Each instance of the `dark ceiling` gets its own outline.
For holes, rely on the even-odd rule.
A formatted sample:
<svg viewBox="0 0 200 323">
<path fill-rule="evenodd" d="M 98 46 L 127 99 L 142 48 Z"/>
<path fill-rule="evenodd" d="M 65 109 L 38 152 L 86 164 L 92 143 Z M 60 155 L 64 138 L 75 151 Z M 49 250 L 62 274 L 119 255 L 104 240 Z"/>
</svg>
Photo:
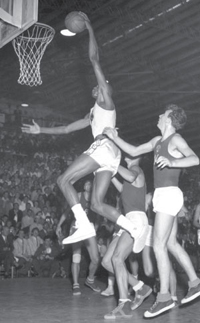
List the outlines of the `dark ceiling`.
<svg viewBox="0 0 200 323">
<path fill-rule="evenodd" d="M 47 107 L 55 112 L 63 114 L 69 123 L 83 117 L 89 110 L 93 103 L 91 96 L 91 90 L 96 83 L 93 71 L 88 56 L 88 35 L 87 30 L 73 37 L 63 37 L 59 31 L 64 28 L 64 17 L 71 11 L 84 11 L 89 17 L 94 29 L 99 47 L 101 64 L 106 77 L 112 85 L 114 90 L 114 99 L 117 111 L 117 125 L 120 130 L 120 135 L 130 143 L 135 140 L 146 141 L 159 133 L 156 127 L 158 116 L 166 104 L 174 103 L 184 107 L 188 115 L 188 124 L 182 133 L 193 149 L 200 155 L 200 110 L 199 106 L 200 102 L 200 0 L 62 0 L 39 0 L 39 14 L 38 21 L 53 27 L 56 33 L 52 42 L 48 45 L 41 62 L 42 85 L 32 87 L 17 84 L 19 73 L 19 61 L 10 42 L 0 49 L 0 93 L 1 99 L 19 104 L 26 102 L 33 106 Z"/>
</svg>

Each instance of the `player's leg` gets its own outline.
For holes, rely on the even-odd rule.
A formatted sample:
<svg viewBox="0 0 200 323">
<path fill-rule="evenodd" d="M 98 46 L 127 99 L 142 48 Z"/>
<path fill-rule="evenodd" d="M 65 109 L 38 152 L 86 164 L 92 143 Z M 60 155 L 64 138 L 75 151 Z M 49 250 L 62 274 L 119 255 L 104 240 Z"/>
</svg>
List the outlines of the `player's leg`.
<svg viewBox="0 0 200 323">
<path fill-rule="evenodd" d="M 112 175 L 113 175 L 111 171 L 103 170 L 105 171 L 102 171 L 96 172 L 93 184 L 93 187 L 91 201 L 91 209 L 98 214 L 103 216 L 107 218 L 111 221 L 115 223 L 130 233 L 132 237 L 138 236 L 137 237 L 137 247 L 135 251 L 136 252 L 140 252 L 143 248 L 145 244 L 145 238 L 142 244 L 138 243 L 139 240 L 142 241 L 140 235 L 138 234 L 137 227 L 137 223 L 136 225 L 124 216 L 118 212 L 118 210 L 112 206 L 109 205 L 104 202 L 104 199 L 111 181 Z M 148 225 L 144 226 L 144 230 L 142 230 L 142 237 L 146 237 L 146 227 L 148 230 Z M 135 246 L 136 244 L 136 238 L 135 240 Z"/>
<path fill-rule="evenodd" d="M 97 268 L 98 268 L 100 259 L 99 254 L 96 237 L 92 237 L 86 240 L 85 241 L 85 245 L 88 251 L 90 258 L 89 271 L 88 276 L 86 280 L 85 285 L 89 287 L 94 291 L 96 292 L 100 292 L 101 291 L 99 287 L 95 284 L 95 276 L 94 278 Z"/>
<path fill-rule="evenodd" d="M 177 230 L 178 226 L 177 222 L 177 218 L 176 217 L 167 245 L 168 249 L 170 252 L 176 259 L 185 271 L 189 278 L 189 290 L 186 296 L 185 297 L 181 302 L 182 304 L 187 303 L 191 301 L 197 297 L 200 296 L 200 280 L 197 276 L 190 258 L 186 251 L 185 250 L 178 242 L 176 236 L 177 238 Z"/>
<path fill-rule="evenodd" d="M 79 200 L 78 195 L 73 185 L 75 183 L 80 179 L 89 174 L 93 172 L 99 168 L 99 164 L 92 158 L 86 154 L 84 153 L 83 153 L 76 159 L 74 161 L 67 169 L 63 174 L 58 177 L 57 183 L 68 203 L 71 208 L 75 205 L 79 203 Z"/>
<path fill-rule="evenodd" d="M 58 184 L 73 212 L 76 220 L 76 226 L 73 231 L 71 235 L 63 240 L 63 244 L 75 243 L 79 241 L 84 240 L 96 235 L 94 227 L 89 221 L 87 216 L 81 205 L 76 191 L 73 186 L 75 182 L 86 175 L 91 173 L 99 168 L 99 164 L 89 156 L 83 153 L 82 155 L 78 157 L 58 179 Z"/>
<path fill-rule="evenodd" d="M 73 295 L 79 295 L 81 294 L 79 282 L 80 265 L 81 259 L 81 243 L 79 242 L 72 245 L 72 262 L 71 267 L 73 283 Z"/>
<path fill-rule="evenodd" d="M 111 259 L 116 246 L 119 239 L 119 237 L 117 234 L 113 239 L 109 245 L 107 250 L 102 260 L 102 266 L 109 272 L 108 279 L 108 285 L 106 289 L 101 293 L 101 295 L 106 296 L 110 296 L 114 295 L 114 289 L 115 277 L 113 265 Z"/>
<path fill-rule="evenodd" d="M 156 302 L 150 310 L 145 312 L 144 315 L 146 317 L 153 317 L 158 315 L 176 306 L 172 299 L 170 294 L 169 289 L 170 274 L 171 266 L 168 254 L 167 245 L 168 240 L 172 229 L 174 220 L 174 216 L 168 214 L 157 212 L 155 217 L 154 230 L 153 241 L 155 257 L 156 257 L 157 265 L 160 281 L 160 292 L 158 293 Z"/>
</svg>

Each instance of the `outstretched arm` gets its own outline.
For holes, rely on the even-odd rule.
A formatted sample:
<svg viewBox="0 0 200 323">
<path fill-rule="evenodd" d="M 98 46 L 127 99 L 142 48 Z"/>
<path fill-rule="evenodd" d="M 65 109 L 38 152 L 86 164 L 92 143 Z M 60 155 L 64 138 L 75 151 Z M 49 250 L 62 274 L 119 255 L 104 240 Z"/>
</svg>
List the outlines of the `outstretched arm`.
<svg viewBox="0 0 200 323">
<path fill-rule="evenodd" d="M 88 116 L 87 118 L 81 119 L 74 122 L 66 126 L 52 127 L 40 127 L 33 119 L 33 125 L 23 124 L 23 127 L 21 128 L 22 132 L 30 134 L 40 134 L 38 133 L 50 134 L 54 135 L 59 134 L 66 134 L 79 130 L 86 128 L 90 123 Z"/>
<path fill-rule="evenodd" d="M 136 157 L 134 156 L 139 156 L 146 153 L 153 151 L 156 143 L 161 137 L 160 136 L 156 137 L 155 137 L 148 142 L 139 146 L 134 146 L 126 142 L 118 136 L 118 133 L 116 129 L 108 128 L 108 127 L 104 129 L 103 133 L 105 134 L 112 140 L 125 152 L 131 156 Z"/>
<path fill-rule="evenodd" d="M 99 88 L 99 94 L 97 98 L 97 103 L 103 108 L 107 110 L 114 110 L 115 108 L 112 98 L 112 91 L 110 86 L 106 80 L 100 64 L 99 57 L 99 52 L 97 43 L 92 26 L 88 18 L 84 13 L 79 13 L 84 17 L 86 26 L 87 30 L 88 28 L 89 36 L 89 58 L 92 64 L 97 81 Z"/>
</svg>

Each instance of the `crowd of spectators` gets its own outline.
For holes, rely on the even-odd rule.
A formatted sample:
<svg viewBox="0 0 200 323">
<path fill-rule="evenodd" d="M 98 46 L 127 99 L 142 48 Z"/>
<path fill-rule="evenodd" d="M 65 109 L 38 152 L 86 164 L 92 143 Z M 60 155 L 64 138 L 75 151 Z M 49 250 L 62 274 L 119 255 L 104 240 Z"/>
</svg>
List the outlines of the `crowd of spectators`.
<svg viewBox="0 0 200 323">
<path fill-rule="evenodd" d="M 83 149 L 83 147 L 79 147 L 80 151 L 77 151 L 79 146 L 66 145 L 66 137 L 56 138 L 53 136 L 32 136 L 24 134 L 19 131 L 8 131 L 4 129 L 0 129 L 0 271 L 4 269 L 4 275 L 10 277 L 13 266 L 19 275 L 30 276 L 48 276 L 53 277 L 57 276 L 66 277 L 67 273 L 64 261 L 67 255 L 70 259 L 70 247 L 64 248 L 61 244 L 56 235 L 56 230 L 57 224 L 64 211 L 67 215 L 67 219 L 63 225 L 63 235 L 67 236 L 70 223 L 73 217 L 65 200 L 57 185 L 57 178 Z M 179 229 L 178 237 L 180 242 L 194 259 L 196 270 L 200 269 L 200 211 L 198 217 L 196 210 L 200 210 L 200 207 L 197 207 L 199 203 L 196 197 L 192 201 L 191 194 L 191 190 L 187 188 L 185 198 L 185 204 L 178 217 Z M 102 217 L 97 216 L 98 220 L 96 224 L 97 236 L 99 251 L 102 258 L 105 253 L 107 246 L 112 237 L 114 229 L 114 225 Z M 107 195 L 110 204 L 116 205 L 117 196 L 115 191 L 111 188 Z"/>
</svg>

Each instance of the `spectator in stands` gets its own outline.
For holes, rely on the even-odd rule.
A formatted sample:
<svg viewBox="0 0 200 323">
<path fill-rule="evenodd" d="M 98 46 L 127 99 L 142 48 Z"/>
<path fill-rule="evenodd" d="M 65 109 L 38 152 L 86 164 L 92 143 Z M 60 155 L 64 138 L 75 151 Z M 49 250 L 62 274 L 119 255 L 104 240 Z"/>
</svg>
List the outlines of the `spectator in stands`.
<svg viewBox="0 0 200 323">
<path fill-rule="evenodd" d="M 24 215 L 22 219 L 22 226 L 21 224 L 22 229 L 25 229 L 26 228 L 28 232 L 31 224 L 32 225 L 34 222 L 34 214 L 32 210 L 33 209 L 28 209 Z"/>
<path fill-rule="evenodd" d="M 7 238 L 9 234 L 9 228 L 5 226 L 2 228 L 2 232 L 0 235 L 0 263 L 3 264 L 4 264 L 5 272 L 5 277 L 8 277 L 10 273 L 11 267 L 13 265 L 14 259 L 12 252 L 13 250 L 13 245 L 11 245 L 9 240 Z"/>
<path fill-rule="evenodd" d="M 18 270 L 18 273 L 23 275 L 27 275 L 32 265 L 32 260 L 31 256 L 28 255 L 27 250 L 27 239 L 24 238 L 24 233 L 23 229 L 20 229 L 18 233 L 18 237 L 17 238 L 14 242 L 13 244 L 14 248 L 13 250 L 13 254 L 15 258 L 15 265 Z"/>
<path fill-rule="evenodd" d="M 34 228 L 38 228 L 38 229 L 40 232 L 43 228 L 43 226 L 41 222 L 40 214 L 36 214 L 34 217 L 34 222 L 30 225 L 29 230 L 30 234 Z"/>
<path fill-rule="evenodd" d="M 44 239 L 44 244 L 40 246 L 34 254 L 33 263 L 34 270 L 37 272 L 39 277 L 43 277 L 44 275 L 44 271 L 48 271 L 48 276 L 54 278 L 59 272 L 59 262 L 57 258 L 58 254 L 59 256 L 60 251 L 53 243 L 50 237 L 46 236 Z"/>
<path fill-rule="evenodd" d="M 15 202 L 12 209 L 9 211 L 8 218 L 12 223 L 13 226 L 20 229 L 22 220 L 23 216 L 23 212 L 19 209 L 19 204 Z"/>
<path fill-rule="evenodd" d="M 27 253 L 29 256 L 33 256 L 40 245 L 43 244 L 43 240 L 42 239 L 39 235 L 39 231 L 38 228 L 33 228 L 31 234 L 31 235 L 27 240 Z"/>
</svg>

